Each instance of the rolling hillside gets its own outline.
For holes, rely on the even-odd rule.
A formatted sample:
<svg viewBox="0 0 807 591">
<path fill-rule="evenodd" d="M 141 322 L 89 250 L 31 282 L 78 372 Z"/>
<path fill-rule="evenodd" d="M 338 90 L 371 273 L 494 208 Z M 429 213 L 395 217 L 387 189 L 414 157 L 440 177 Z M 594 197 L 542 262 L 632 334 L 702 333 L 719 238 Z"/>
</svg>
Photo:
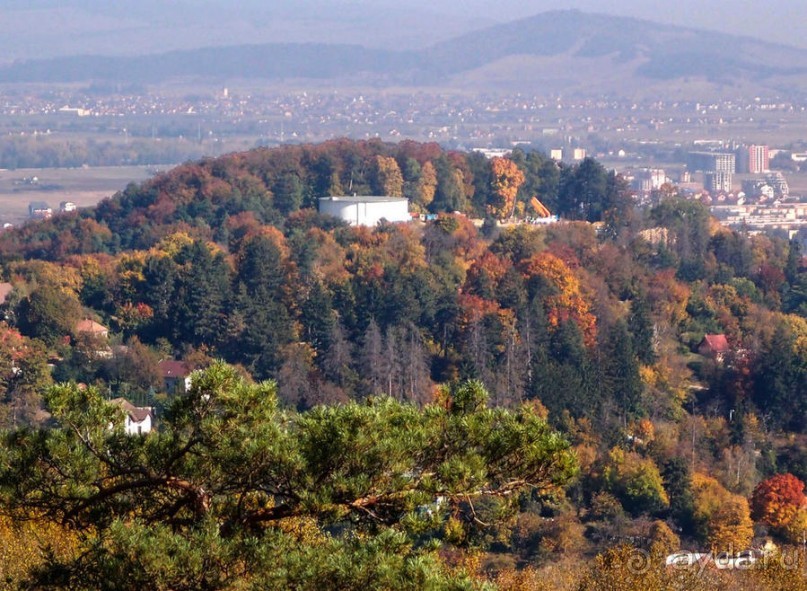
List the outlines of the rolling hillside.
<svg viewBox="0 0 807 591">
<path fill-rule="evenodd" d="M 134 81 L 155 84 L 182 77 L 196 80 L 257 79 L 272 81 L 304 79 L 320 80 L 334 86 L 363 84 L 375 86 L 402 85 L 513 91 L 539 88 L 555 92 L 630 93 L 649 86 L 666 88 L 672 80 L 679 91 L 692 84 L 702 88 L 727 85 L 738 89 L 764 87 L 792 92 L 807 91 L 807 50 L 769 43 L 750 38 L 658 24 L 641 20 L 572 11 L 555 11 L 469 33 L 418 51 L 381 50 L 354 44 L 282 43 L 205 48 L 134 57 L 84 56 L 17 62 L 0 69 L 0 82 L 76 82 L 92 80 Z"/>
</svg>

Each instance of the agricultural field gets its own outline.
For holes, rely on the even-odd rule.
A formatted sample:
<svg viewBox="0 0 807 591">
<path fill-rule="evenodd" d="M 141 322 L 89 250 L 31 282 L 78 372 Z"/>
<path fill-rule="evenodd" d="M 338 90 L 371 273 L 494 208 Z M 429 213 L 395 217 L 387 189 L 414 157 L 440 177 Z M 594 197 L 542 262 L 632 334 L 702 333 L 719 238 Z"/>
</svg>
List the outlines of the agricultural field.
<svg viewBox="0 0 807 591">
<path fill-rule="evenodd" d="M 79 207 L 91 206 L 121 190 L 130 182 L 140 182 L 169 167 L 139 166 L 120 166 L 118 167 L 94 167 L 0 170 L 0 223 L 18 224 L 28 218 L 28 204 L 35 201 L 43 201 L 56 211 L 61 201 L 71 201 Z"/>
</svg>

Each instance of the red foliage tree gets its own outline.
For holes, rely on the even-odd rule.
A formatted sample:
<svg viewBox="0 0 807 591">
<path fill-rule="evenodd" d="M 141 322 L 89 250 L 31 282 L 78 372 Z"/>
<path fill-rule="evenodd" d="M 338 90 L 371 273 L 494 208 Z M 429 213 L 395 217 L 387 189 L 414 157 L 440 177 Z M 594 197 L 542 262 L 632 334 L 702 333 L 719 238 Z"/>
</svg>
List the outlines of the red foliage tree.
<svg viewBox="0 0 807 591">
<path fill-rule="evenodd" d="M 776 475 L 760 482 L 755 488 L 752 494 L 751 503 L 752 517 L 757 521 L 766 523 L 771 526 L 777 528 L 785 527 L 793 518 L 799 510 L 807 504 L 807 498 L 804 494 L 805 483 L 793 475 L 788 473 Z"/>
</svg>

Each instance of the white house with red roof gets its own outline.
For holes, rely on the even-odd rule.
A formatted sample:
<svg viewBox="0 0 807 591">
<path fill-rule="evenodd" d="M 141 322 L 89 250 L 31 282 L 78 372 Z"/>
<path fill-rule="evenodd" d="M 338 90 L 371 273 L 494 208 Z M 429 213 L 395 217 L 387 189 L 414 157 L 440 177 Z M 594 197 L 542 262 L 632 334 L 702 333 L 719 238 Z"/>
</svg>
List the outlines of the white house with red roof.
<svg viewBox="0 0 807 591">
<path fill-rule="evenodd" d="M 137 407 L 124 398 L 115 398 L 109 402 L 119 407 L 125 412 L 125 419 L 124 428 L 126 433 L 130 435 L 144 435 L 148 433 L 152 430 L 153 422 L 153 409 L 150 407 Z"/>
</svg>

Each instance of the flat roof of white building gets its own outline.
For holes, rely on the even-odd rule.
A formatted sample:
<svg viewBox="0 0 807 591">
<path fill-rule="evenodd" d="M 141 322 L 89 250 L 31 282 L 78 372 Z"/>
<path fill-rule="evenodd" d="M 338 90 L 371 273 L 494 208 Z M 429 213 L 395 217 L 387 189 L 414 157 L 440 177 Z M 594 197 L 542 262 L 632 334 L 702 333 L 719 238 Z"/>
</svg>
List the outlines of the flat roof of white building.
<svg viewBox="0 0 807 591">
<path fill-rule="evenodd" d="M 321 197 L 320 200 L 351 203 L 381 203 L 392 202 L 407 201 L 407 198 L 403 197 L 379 196 L 330 196 L 326 197 Z"/>
</svg>

